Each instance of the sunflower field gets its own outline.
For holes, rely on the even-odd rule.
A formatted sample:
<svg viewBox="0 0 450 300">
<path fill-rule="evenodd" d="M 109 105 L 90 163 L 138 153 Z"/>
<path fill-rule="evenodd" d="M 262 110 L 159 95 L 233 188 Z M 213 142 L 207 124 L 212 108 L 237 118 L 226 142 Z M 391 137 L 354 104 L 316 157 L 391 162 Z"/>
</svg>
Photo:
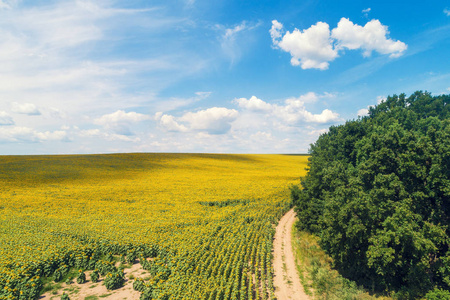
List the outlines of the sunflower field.
<svg viewBox="0 0 450 300">
<path fill-rule="evenodd" d="M 151 274 L 150 279 L 137 279 L 135 283 L 141 293 L 141 299 L 274 299 L 272 256 L 272 243 L 277 221 L 291 206 L 289 187 L 306 174 L 307 156 L 283 155 L 162 154 L 111 154 L 105 155 L 9 156 L 0 156 L 0 299 L 37 299 L 42 292 L 43 281 L 51 279 L 57 281 L 71 270 L 96 270 L 97 274 L 112 285 L 123 277 L 113 264 L 117 256 L 130 263 L 139 258 L 143 268 Z"/>
</svg>

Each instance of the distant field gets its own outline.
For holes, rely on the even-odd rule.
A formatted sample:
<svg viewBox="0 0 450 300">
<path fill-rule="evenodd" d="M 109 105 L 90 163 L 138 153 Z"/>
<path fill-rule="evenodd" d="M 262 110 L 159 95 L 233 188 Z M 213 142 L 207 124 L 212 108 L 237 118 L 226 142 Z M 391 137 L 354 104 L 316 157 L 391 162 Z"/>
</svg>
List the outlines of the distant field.
<svg viewBox="0 0 450 300">
<path fill-rule="evenodd" d="M 151 278 L 145 282 L 155 299 L 166 299 L 170 296 L 176 299 L 268 299 L 272 297 L 272 276 L 271 257 L 273 225 L 290 206 L 289 185 L 299 183 L 299 177 L 305 175 L 307 156 L 281 155 L 146 154 L 115 154 L 109 155 L 51 156 L 0 156 L 0 299 L 13 298 L 21 294 L 35 295 L 43 280 L 51 280 L 62 267 L 69 268 L 93 269 L 98 261 L 129 255 L 140 257 L 152 257 Z"/>
</svg>

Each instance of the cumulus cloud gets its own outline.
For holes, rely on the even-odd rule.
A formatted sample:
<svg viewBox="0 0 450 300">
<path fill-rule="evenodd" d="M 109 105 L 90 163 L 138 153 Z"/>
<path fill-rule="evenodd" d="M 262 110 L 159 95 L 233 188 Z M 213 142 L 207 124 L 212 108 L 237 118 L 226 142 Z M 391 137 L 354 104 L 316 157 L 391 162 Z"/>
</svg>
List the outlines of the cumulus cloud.
<svg viewBox="0 0 450 300">
<path fill-rule="evenodd" d="M 155 118 L 159 123 L 161 127 L 168 131 L 181 132 L 185 132 L 189 130 L 183 125 L 181 125 L 176 121 L 174 116 L 165 114 L 161 113 L 163 112 L 159 112 L 155 114 Z"/>
<path fill-rule="evenodd" d="M 314 114 L 308 111 L 305 106 L 305 103 L 312 103 L 323 97 L 332 97 L 331 93 L 320 96 L 315 93 L 310 92 L 297 98 L 289 98 L 285 100 L 283 104 L 270 104 L 254 96 L 249 99 L 243 98 L 236 99 L 235 102 L 242 108 L 250 111 L 266 113 L 265 114 L 276 117 L 282 122 L 291 125 L 302 123 L 328 123 L 340 120 L 339 119 L 339 114 L 328 109 L 323 110 L 320 114 Z"/>
<path fill-rule="evenodd" d="M 272 109 L 272 105 L 261 100 L 254 96 L 253 95 L 250 99 L 242 98 L 236 99 L 235 101 L 239 106 L 239 107 L 250 110 L 259 111 L 269 111 Z"/>
<path fill-rule="evenodd" d="M 289 124 L 296 124 L 300 122 L 313 123 L 328 123 L 339 120 L 339 114 L 328 109 L 323 110 L 320 114 L 314 114 L 306 110 L 306 109 L 302 104 L 295 102 L 286 102 L 285 106 L 278 107 L 275 111 L 275 115 L 284 120 Z"/>
<path fill-rule="evenodd" d="M 266 101 L 255 96 L 247 98 L 236 98 L 231 103 L 235 105 L 234 109 L 222 107 L 213 107 L 195 111 L 189 111 L 179 114 L 165 112 L 161 111 L 155 114 L 153 119 L 157 125 L 157 129 L 149 140 L 142 144 L 138 151 L 221 152 L 227 152 L 240 153 L 244 152 L 259 153 L 306 153 L 309 144 L 332 124 L 343 121 L 337 112 L 322 106 L 327 104 L 327 99 L 336 98 L 336 94 L 308 92 L 297 97 L 292 97 L 274 102 Z"/>
<path fill-rule="evenodd" d="M 358 117 L 367 116 L 369 112 L 369 109 L 367 108 L 362 108 L 364 109 L 359 109 L 357 113 L 357 115 Z"/>
<path fill-rule="evenodd" d="M 7 112 L 1 111 L 0 112 L 0 126 L 5 125 L 14 125 L 15 123 L 13 119 Z"/>
<path fill-rule="evenodd" d="M 269 30 L 272 40 L 273 44 L 276 45 L 278 44 L 279 40 L 282 36 L 283 25 L 279 22 L 277 20 L 273 20 L 271 29 Z"/>
<path fill-rule="evenodd" d="M 338 26 L 332 30 L 332 37 L 337 40 L 336 49 L 342 49 L 346 48 L 351 50 L 358 49 L 362 49 L 365 57 L 371 56 L 372 51 L 376 51 L 381 54 L 390 54 L 390 57 L 400 57 L 407 48 L 406 44 L 400 41 L 395 41 L 386 37 L 389 33 L 387 26 L 383 25 L 379 20 L 372 20 L 363 27 L 352 22 L 346 18 L 342 18 L 338 24 Z"/>
<path fill-rule="evenodd" d="M 231 127 L 231 123 L 237 118 L 239 114 L 237 110 L 233 109 L 229 109 L 222 107 L 213 107 L 208 109 L 195 112 L 189 112 L 183 115 L 179 120 L 189 123 L 191 129 L 205 131 L 212 134 L 222 134 L 227 132 Z"/>
<path fill-rule="evenodd" d="M 378 20 L 370 20 L 364 27 L 353 23 L 348 18 L 342 18 L 339 22 L 337 27 L 330 31 L 329 25 L 324 22 L 319 22 L 306 29 L 302 30 L 296 29 L 292 32 L 283 33 L 283 25 L 277 21 L 273 19 L 271 29 L 269 30 L 274 46 L 282 50 L 291 54 L 291 64 L 294 66 L 299 66 L 303 69 L 316 69 L 325 70 L 329 68 L 329 63 L 339 56 L 339 51 L 347 49 L 351 50 L 362 49 L 365 57 L 370 56 L 373 51 L 383 54 L 389 54 L 390 58 L 400 57 L 407 48 L 406 44 L 400 41 L 396 41 L 387 37 L 389 33 L 388 27 L 384 25 Z"/>
<path fill-rule="evenodd" d="M 445 15 L 450 16 L 450 9 L 446 8 L 443 10 L 444 14 L 447 14 Z"/>
<path fill-rule="evenodd" d="M 22 104 L 15 102 L 14 101 L 11 105 L 11 111 L 15 113 L 21 114 L 32 115 L 41 115 L 41 113 L 38 108 L 34 104 L 30 103 L 22 103 Z"/>
<path fill-rule="evenodd" d="M 28 127 L 0 127 L 0 142 L 33 142 L 56 141 L 68 141 L 67 132 L 62 130 L 58 131 L 50 131 L 40 132 Z"/>
<path fill-rule="evenodd" d="M 149 116 L 147 115 L 142 114 L 134 112 L 130 112 L 126 113 L 126 112 L 122 110 L 119 110 L 113 113 L 104 115 L 101 117 L 95 120 L 96 125 L 97 124 L 104 125 L 108 125 L 116 123 L 125 122 L 137 122 L 149 119 Z"/>
<path fill-rule="evenodd" d="M 104 127 L 118 134 L 128 136 L 133 134 L 130 127 L 133 123 L 138 123 L 138 122 L 150 119 L 150 116 L 134 112 L 126 112 L 122 110 L 119 110 L 113 113 L 104 115 L 99 118 L 95 119 L 93 123 Z"/>
<path fill-rule="evenodd" d="M 231 124 L 239 115 L 238 111 L 234 109 L 229 109 L 222 107 L 213 107 L 205 110 L 201 110 L 196 112 L 188 112 L 179 118 L 160 112 L 155 115 L 155 119 L 161 127 L 168 131 L 184 132 L 201 131 L 211 134 L 224 134 L 231 129 Z"/>
<path fill-rule="evenodd" d="M 315 68 L 323 70 L 328 69 L 330 61 L 334 60 L 338 55 L 337 51 L 333 48 L 333 41 L 330 37 L 329 25 L 323 22 L 319 22 L 309 28 L 302 31 L 296 29 L 292 32 L 286 32 L 282 37 L 282 25 L 274 19 L 270 32 L 274 45 L 285 51 L 290 53 L 292 57 L 290 62 L 294 66 L 299 66 L 303 69 L 308 69 Z"/>
</svg>

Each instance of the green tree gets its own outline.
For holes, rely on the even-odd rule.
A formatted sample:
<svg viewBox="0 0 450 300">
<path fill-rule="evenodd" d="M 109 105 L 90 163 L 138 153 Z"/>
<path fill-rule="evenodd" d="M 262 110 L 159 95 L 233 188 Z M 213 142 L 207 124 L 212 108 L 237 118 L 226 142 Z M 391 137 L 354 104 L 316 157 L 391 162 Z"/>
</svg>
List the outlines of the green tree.
<svg viewBox="0 0 450 300">
<path fill-rule="evenodd" d="M 336 267 L 347 277 L 378 291 L 394 291 L 406 297 L 416 297 L 425 295 L 427 291 L 437 286 L 446 289 L 450 288 L 449 244 L 450 206 L 450 95 L 432 96 L 428 93 L 417 92 L 408 97 L 404 94 L 391 96 L 377 106 L 370 108 L 368 116 L 347 122 L 343 125 L 331 127 L 328 133 L 322 135 L 310 148 L 309 173 L 301 180 L 302 189 L 292 188 L 292 195 L 299 221 L 299 228 L 319 235 L 322 247 L 333 257 Z"/>
</svg>

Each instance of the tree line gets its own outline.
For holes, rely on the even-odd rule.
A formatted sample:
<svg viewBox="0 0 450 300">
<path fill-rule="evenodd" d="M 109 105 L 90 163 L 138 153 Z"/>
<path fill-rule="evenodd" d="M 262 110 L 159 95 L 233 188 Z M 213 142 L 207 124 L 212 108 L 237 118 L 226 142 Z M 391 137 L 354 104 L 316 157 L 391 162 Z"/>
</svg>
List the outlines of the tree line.
<svg viewBox="0 0 450 300">
<path fill-rule="evenodd" d="M 333 126 L 310 147 L 309 172 L 301 181 L 302 188 L 295 188 L 291 191 L 299 220 L 298 228 L 319 235 L 322 248 L 333 258 L 334 264 L 341 274 L 374 292 L 391 293 L 400 298 L 415 298 L 424 296 L 427 292 L 438 289 L 450 290 L 450 110 L 450 95 L 433 96 L 429 93 L 418 91 L 408 97 L 404 94 L 390 96 L 380 104 L 370 108 L 367 116 L 349 121 L 339 126 Z"/>
</svg>

